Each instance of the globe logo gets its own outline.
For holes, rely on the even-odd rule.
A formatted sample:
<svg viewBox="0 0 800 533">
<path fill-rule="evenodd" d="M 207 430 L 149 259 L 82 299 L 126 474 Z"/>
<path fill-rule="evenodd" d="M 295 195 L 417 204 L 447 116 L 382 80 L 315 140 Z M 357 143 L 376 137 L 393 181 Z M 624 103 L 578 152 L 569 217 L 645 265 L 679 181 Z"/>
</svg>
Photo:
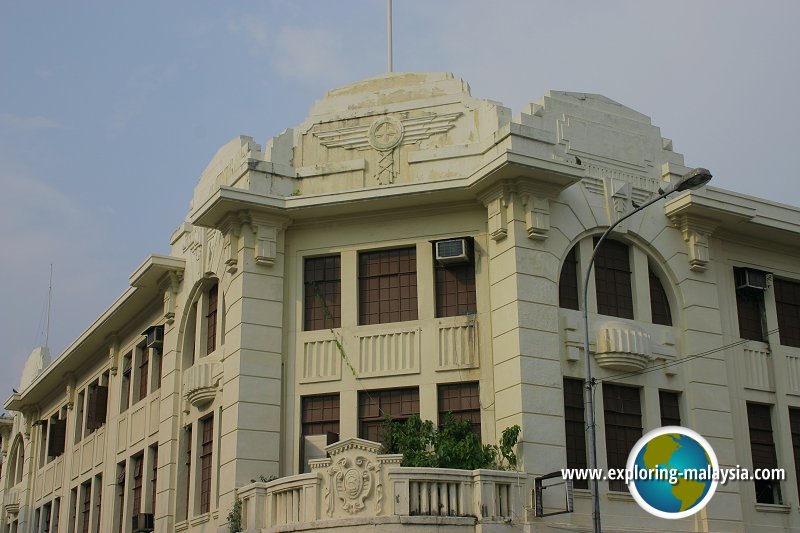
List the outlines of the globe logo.
<svg viewBox="0 0 800 533">
<path fill-rule="evenodd" d="M 628 458 L 627 467 L 630 479 L 628 486 L 633 497 L 643 509 L 656 516 L 669 519 L 683 518 L 694 514 L 704 508 L 717 489 L 719 466 L 716 455 L 707 441 L 695 431 L 679 426 L 667 426 L 650 431 L 639 440 L 633 448 Z"/>
</svg>

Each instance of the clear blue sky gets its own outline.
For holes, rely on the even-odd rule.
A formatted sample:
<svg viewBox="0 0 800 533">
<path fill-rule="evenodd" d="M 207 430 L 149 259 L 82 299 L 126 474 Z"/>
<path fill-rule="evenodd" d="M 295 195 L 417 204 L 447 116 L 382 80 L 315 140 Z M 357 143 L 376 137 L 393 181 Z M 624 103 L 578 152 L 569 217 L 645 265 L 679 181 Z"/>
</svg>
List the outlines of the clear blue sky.
<svg viewBox="0 0 800 533">
<path fill-rule="evenodd" d="M 149 253 L 167 253 L 170 234 L 185 217 L 195 181 L 217 148 L 237 134 L 251 135 L 259 142 L 301 122 L 309 108 L 327 89 L 385 71 L 385 0 L 220 2 L 192 0 L 119 2 L 0 1 L 0 280 L 0 338 L 3 342 L 0 399 L 8 398 L 29 352 L 42 341 L 49 263 L 54 263 L 54 293 L 50 347 L 56 356 L 126 288 L 128 276 Z M 799 206 L 798 171 L 792 155 L 798 151 L 800 53 L 799 2 L 679 1 L 672 2 L 612 1 L 534 2 L 530 1 L 394 0 L 395 71 L 450 71 L 470 82 L 474 96 L 501 101 L 517 113 L 525 103 L 538 100 L 548 89 L 600 93 L 650 116 L 690 166 L 707 166 L 716 175 L 714 185 Z"/>
</svg>

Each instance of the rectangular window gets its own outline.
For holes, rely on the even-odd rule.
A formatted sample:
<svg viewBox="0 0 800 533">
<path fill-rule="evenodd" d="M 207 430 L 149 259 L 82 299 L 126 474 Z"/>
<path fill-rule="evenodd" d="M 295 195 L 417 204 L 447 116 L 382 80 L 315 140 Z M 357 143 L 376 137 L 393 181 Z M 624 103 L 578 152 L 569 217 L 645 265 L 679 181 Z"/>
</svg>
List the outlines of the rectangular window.
<svg viewBox="0 0 800 533">
<path fill-rule="evenodd" d="M 80 442 L 83 436 L 85 392 L 81 391 L 77 396 L 75 404 L 75 425 L 74 444 Z"/>
<path fill-rule="evenodd" d="M 304 264 L 304 330 L 308 331 L 321 329 L 338 328 L 341 324 L 341 260 L 339 255 L 321 257 L 306 258 Z"/>
<path fill-rule="evenodd" d="M 800 347 L 800 283 L 775 278 L 774 281 L 774 288 L 779 331 L 780 343 L 787 346 Z"/>
<path fill-rule="evenodd" d="M 161 385 L 162 375 L 162 367 L 163 361 L 161 349 L 157 348 L 151 348 L 152 359 L 153 367 L 153 382 L 151 392 L 153 392 L 159 389 Z"/>
<path fill-rule="evenodd" d="M 200 489 L 200 514 L 210 512 L 212 468 L 213 434 L 213 426 L 214 420 L 212 415 L 202 421 L 202 437 L 200 453 L 200 468 L 201 472 Z"/>
<path fill-rule="evenodd" d="M 359 253 L 359 324 L 363 325 L 417 320 L 417 300 L 416 247 Z"/>
<path fill-rule="evenodd" d="M 148 395 L 148 379 L 150 356 L 150 351 L 147 347 L 143 346 L 140 349 L 140 359 L 138 371 L 138 382 L 139 388 L 136 401 L 138 401 L 144 398 Z"/>
<path fill-rule="evenodd" d="M 214 285 L 210 290 L 208 294 L 208 313 L 206 317 L 207 338 L 206 351 L 207 355 L 213 352 L 216 348 L 217 313 L 218 299 L 218 285 Z"/>
<path fill-rule="evenodd" d="M 469 262 L 449 264 L 435 264 L 436 318 L 443 317 L 458 316 L 477 313 L 476 297 L 475 268 L 472 258 L 473 254 L 469 245 Z"/>
<path fill-rule="evenodd" d="M 630 451 L 642 435 L 642 415 L 639 388 L 603 383 L 603 394 L 606 440 L 608 468 L 625 468 Z M 609 490 L 616 491 L 623 491 L 627 490 L 624 480 L 609 480 Z"/>
<path fill-rule="evenodd" d="M 661 426 L 681 426 L 681 421 L 679 405 L 679 393 L 677 392 L 659 390 L 659 401 L 661 417 Z"/>
<path fill-rule="evenodd" d="M 764 290 L 744 283 L 736 289 L 736 297 L 737 313 L 739 329 L 739 336 L 744 339 L 760 341 L 765 341 L 764 316 Z M 734 279 L 738 279 L 749 273 L 748 269 L 734 268 Z"/>
<path fill-rule="evenodd" d="M 339 434 L 340 412 L 340 399 L 338 394 L 332 394 L 330 395 L 304 397 L 302 400 L 302 415 L 301 422 L 302 436 L 317 435 L 324 435 L 330 433 Z"/>
<path fill-rule="evenodd" d="M 93 529 L 94 533 L 100 533 L 100 523 L 102 515 L 102 475 L 97 475 L 94 479 L 94 514 L 92 518 L 94 525 Z"/>
<path fill-rule="evenodd" d="M 586 440 L 586 425 L 584 415 L 584 380 L 572 378 L 564 378 L 564 386 L 563 390 L 564 398 L 567 467 L 576 469 L 587 468 Z M 588 480 L 575 480 L 573 484 L 574 488 L 588 489 Z"/>
<path fill-rule="evenodd" d="M 78 514 L 77 516 L 78 504 L 78 488 L 71 488 L 70 495 L 70 502 L 68 524 L 68 531 L 71 533 L 75 532 L 77 526 L 77 522 Z"/>
<path fill-rule="evenodd" d="M 158 466 L 158 444 L 150 447 L 152 464 L 151 477 L 150 481 L 151 487 L 151 501 L 150 512 L 155 515 L 156 505 L 157 488 Z"/>
<path fill-rule="evenodd" d="M 82 533 L 89 533 L 91 509 L 91 482 L 87 481 L 81 485 L 82 496 L 81 511 L 81 529 Z"/>
<path fill-rule="evenodd" d="M 117 507 L 116 511 L 117 519 L 117 533 L 124 533 L 125 529 L 125 502 L 126 490 L 125 486 L 126 482 L 126 462 L 123 461 L 117 464 L 116 491 L 116 501 Z"/>
<path fill-rule="evenodd" d="M 123 358 L 122 365 L 121 393 L 120 408 L 120 414 L 128 409 L 130 402 L 131 375 L 132 359 L 132 352 L 128 352 Z"/>
<path fill-rule="evenodd" d="M 438 387 L 438 399 L 439 425 L 443 424 L 448 413 L 452 414 L 453 418 L 457 420 L 464 420 L 469 421 L 473 432 L 481 439 L 481 415 L 479 386 L 478 382 L 472 382 L 470 383 L 440 384 Z"/>
<path fill-rule="evenodd" d="M 792 440 L 794 464 L 795 465 L 796 481 L 798 488 L 798 495 L 800 498 L 800 409 L 796 408 L 790 408 L 789 411 L 790 427 Z"/>
<path fill-rule="evenodd" d="M 578 268 L 576 252 L 578 246 L 574 246 L 569 252 L 565 258 L 560 274 L 559 285 L 559 307 L 569 309 L 579 310 L 578 277 Z"/>
<path fill-rule="evenodd" d="M 177 511 L 178 516 L 182 519 L 188 518 L 190 496 L 191 492 L 191 479 L 193 440 L 193 432 L 192 425 L 188 425 L 185 429 L 184 434 L 185 444 L 184 467 L 183 472 L 184 478 L 182 483 L 184 492 L 182 501 L 183 507 Z"/>
<path fill-rule="evenodd" d="M 95 383 L 88 388 L 87 405 L 87 430 L 92 431 L 101 427 L 105 424 L 107 415 L 108 391 L 108 387 Z"/>
<path fill-rule="evenodd" d="M 605 240 L 596 253 L 594 265 L 597 300 L 597 312 L 600 314 L 630 319 L 634 319 L 628 246 L 620 242 L 612 240 Z M 596 238 L 594 242 L 596 247 L 598 239 Z"/>
<path fill-rule="evenodd" d="M 365 391 L 359 392 L 359 437 L 376 442 L 380 442 L 380 429 L 387 415 L 396 421 L 401 422 L 414 415 L 419 415 L 419 391 L 417 387 L 411 388 Z"/>
<path fill-rule="evenodd" d="M 133 475 L 132 498 L 132 515 L 137 515 L 142 512 L 141 504 L 142 502 L 143 474 L 144 462 L 143 455 L 141 454 L 133 458 Z"/>
<path fill-rule="evenodd" d="M 48 445 L 48 456 L 55 457 L 62 455 L 65 449 L 66 431 L 66 419 L 61 419 L 53 417 L 49 428 Z"/>
<path fill-rule="evenodd" d="M 771 469 L 778 468 L 777 455 L 773 435 L 771 420 L 771 405 L 747 403 L 747 411 L 751 452 L 754 469 Z M 756 503 L 768 504 L 782 504 L 779 481 L 755 480 Z"/>
</svg>

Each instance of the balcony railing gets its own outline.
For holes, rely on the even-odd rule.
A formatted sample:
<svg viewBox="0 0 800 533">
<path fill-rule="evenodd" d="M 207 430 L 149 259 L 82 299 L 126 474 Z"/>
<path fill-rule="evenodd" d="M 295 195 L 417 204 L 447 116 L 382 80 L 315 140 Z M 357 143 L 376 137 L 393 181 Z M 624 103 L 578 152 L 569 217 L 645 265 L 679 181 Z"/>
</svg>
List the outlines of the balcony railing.
<svg viewBox="0 0 800 533">
<path fill-rule="evenodd" d="M 352 525 L 396 521 L 433 520 L 437 523 L 472 527 L 481 522 L 509 522 L 524 516 L 522 495 L 525 491 L 525 477 L 522 473 L 488 470 L 471 471 L 450 469 L 399 467 L 402 456 L 378 454 L 379 444 L 359 439 L 349 439 L 326 447 L 330 458 L 310 461 L 313 472 L 279 479 L 268 483 L 252 483 L 238 491 L 242 501 L 242 526 L 244 532 L 291 531 L 303 524 L 302 529 L 326 529 L 343 520 Z"/>
</svg>

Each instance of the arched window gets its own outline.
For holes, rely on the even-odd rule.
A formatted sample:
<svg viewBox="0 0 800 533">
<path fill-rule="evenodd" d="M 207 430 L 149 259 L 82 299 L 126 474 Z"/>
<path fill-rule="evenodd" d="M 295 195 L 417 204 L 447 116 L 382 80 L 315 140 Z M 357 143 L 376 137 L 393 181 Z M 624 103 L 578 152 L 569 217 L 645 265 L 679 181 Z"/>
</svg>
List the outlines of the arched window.
<svg viewBox="0 0 800 533">
<path fill-rule="evenodd" d="M 206 283 L 201 289 L 197 290 L 196 295 L 190 305 L 183 333 L 183 368 L 187 368 L 193 365 L 198 359 L 211 354 L 224 343 L 222 319 L 222 299 L 218 284 L 215 279 L 213 283 Z"/>
<path fill-rule="evenodd" d="M 9 456 L 8 483 L 9 487 L 16 485 L 22 481 L 24 466 L 24 442 L 20 434 L 18 435 L 13 444 Z"/>
<path fill-rule="evenodd" d="M 672 322 L 671 312 L 667 295 L 660 280 L 654 273 L 652 268 L 648 267 L 649 286 L 652 323 L 671 326 Z"/>
<path fill-rule="evenodd" d="M 618 241 L 606 239 L 596 253 L 594 269 L 597 298 L 597 312 L 600 314 L 630 319 L 634 318 L 631 282 L 631 273 L 628 246 Z M 595 247 L 598 239 L 596 237 L 594 241 Z"/>
<path fill-rule="evenodd" d="M 660 271 L 642 257 L 636 260 L 632 259 L 636 255 L 643 256 L 642 252 L 622 242 L 607 238 L 595 254 L 594 275 L 596 295 L 596 310 L 598 314 L 630 319 L 647 317 L 646 309 L 635 309 L 633 294 L 633 287 L 649 288 L 650 315 L 654 324 L 671 326 L 673 322 L 668 294 L 662 282 L 663 276 L 656 273 Z M 582 307 L 580 293 L 581 271 L 586 265 L 579 262 L 581 244 L 577 243 L 566 255 L 559 276 L 559 308 L 578 310 Z M 646 274 L 643 268 L 635 273 L 632 264 L 641 265 L 648 264 Z M 591 249 L 584 241 L 584 252 Z M 594 237 L 592 246 L 596 245 L 598 238 Z"/>
</svg>

